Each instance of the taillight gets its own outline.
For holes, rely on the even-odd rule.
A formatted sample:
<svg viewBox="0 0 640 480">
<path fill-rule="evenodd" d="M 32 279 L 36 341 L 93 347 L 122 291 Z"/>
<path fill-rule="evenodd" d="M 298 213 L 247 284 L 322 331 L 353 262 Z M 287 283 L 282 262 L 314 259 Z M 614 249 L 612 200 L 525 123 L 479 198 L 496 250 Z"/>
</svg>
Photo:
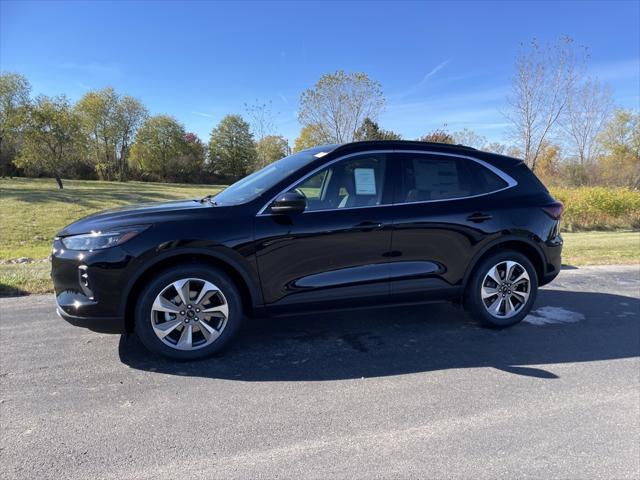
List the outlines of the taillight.
<svg viewBox="0 0 640 480">
<path fill-rule="evenodd" d="M 557 201 L 553 203 L 544 207 L 543 206 L 543 210 L 551 217 L 556 220 L 560 220 L 562 216 L 564 209 L 564 205 L 560 202 Z"/>
</svg>

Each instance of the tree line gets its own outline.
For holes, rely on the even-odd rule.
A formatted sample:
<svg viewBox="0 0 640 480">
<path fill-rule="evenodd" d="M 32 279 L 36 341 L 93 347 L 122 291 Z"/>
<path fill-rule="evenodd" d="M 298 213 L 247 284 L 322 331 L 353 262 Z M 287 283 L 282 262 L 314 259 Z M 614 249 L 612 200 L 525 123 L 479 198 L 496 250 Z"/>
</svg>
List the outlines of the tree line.
<svg viewBox="0 0 640 480">
<path fill-rule="evenodd" d="M 402 140 L 401 134 L 380 127 L 378 119 L 386 103 L 381 84 L 364 73 L 340 71 L 325 74 L 301 94 L 298 116 L 302 128 L 291 149 L 287 139 L 277 133 L 270 103 L 245 104 L 245 117 L 238 114 L 227 115 L 212 129 L 207 144 L 170 115 L 151 115 L 140 100 L 117 92 L 111 87 L 88 92 L 74 103 L 64 95 L 31 97 L 31 87 L 25 76 L 10 72 L 0 73 L 0 167 L 2 175 L 51 175 L 63 188 L 62 177 L 125 181 L 129 179 L 174 182 L 231 182 L 290 153 L 321 144 L 368 140 Z M 638 112 L 614 108 L 609 88 L 598 80 L 585 76 L 588 52 L 566 37 L 545 45 L 535 42 L 521 45 L 504 114 L 510 125 L 507 143 L 491 142 L 469 129 L 453 132 L 447 131 L 446 124 L 416 140 L 460 144 L 521 158 L 546 183 L 553 185 L 600 185 L 640 187 L 640 116 Z"/>
</svg>

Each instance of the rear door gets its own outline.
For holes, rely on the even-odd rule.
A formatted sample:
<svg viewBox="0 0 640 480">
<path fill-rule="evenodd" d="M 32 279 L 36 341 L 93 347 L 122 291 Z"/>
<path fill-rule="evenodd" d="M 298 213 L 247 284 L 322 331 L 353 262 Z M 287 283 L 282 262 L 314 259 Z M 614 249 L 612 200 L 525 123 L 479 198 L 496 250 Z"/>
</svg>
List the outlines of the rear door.
<svg viewBox="0 0 640 480">
<path fill-rule="evenodd" d="M 304 193 L 307 198 L 307 208 L 303 213 L 292 215 L 273 215 L 267 210 L 255 219 L 256 254 L 265 303 L 273 307 L 315 304 L 321 309 L 337 307 L 344 303 L 353 304 L 359 301 L 386 300 L 389 293 L 387 255 L 391 246 L 391 232 L 393 219 L 392 190 L 386 153 L 362 153 L 333 162 L 297 182 L 290 189 Z"/>
<path fill-rule="evenodd" d="M 393 231 L 390 273 L 390 287 L 393 300 L 417 301 L 458 295 L 467 266 L 481 243 L 498 234 L 501 227 L 500 208 L 492 193 L 508 188 L 509 183 L 492 170 L 488 164 L 452 154 L 399 152 L 395 154 L 394 163 L 398 168 L 394 202 L 395 221 Z"/>
</svg>

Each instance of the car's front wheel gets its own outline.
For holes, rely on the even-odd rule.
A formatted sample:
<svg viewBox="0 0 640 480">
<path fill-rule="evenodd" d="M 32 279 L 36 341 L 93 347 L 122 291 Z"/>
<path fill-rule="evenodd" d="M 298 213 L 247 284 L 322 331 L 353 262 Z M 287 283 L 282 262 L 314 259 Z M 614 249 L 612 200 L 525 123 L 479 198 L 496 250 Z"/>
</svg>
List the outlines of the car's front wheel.
<svg viewBox="0 0 640 480">
<path fill-rule="evenodd" d="M 195 265 L 186 265 L 168 269 L 151 279 L 141 293 L 137 303 L 135 317 L 135 330 L 141 341 L 148 349 L 175 359 L 188 360 L 206 357 L 218 351 L 226 345 L 238 331 L 243 317 L 241 298 L 233 282 L 222 272 L 213 268 L 205 268 Z"/>
<path fill-rule="evenodd" d="M 536 271 L 530 260 L 521 253 L 514 251 L 507 251 L 491 255 L 480 262 L 471 277 L 467 287 L 465 304 L 472 316 L 479 319 L 486 325 L 498 328 L 508 327 L 521 321 L 531 310 L 537 294 L 538 283 Z"/>
</svg>

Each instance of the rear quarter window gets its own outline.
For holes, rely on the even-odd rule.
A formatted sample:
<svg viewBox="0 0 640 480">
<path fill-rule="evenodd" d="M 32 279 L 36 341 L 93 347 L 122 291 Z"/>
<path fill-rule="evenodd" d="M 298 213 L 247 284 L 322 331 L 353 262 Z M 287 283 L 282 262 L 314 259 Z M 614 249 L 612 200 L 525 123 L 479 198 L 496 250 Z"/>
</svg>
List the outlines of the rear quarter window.
<svg viewBox="0 0 640 480">
<path fill-rule="evenodd" d="M 463 198 L 489 193 L 503 189 L 508 186 L 507 182 L 481 164 L 471 159 L 433 154 L 401 154 L 401 184 L 396 196 L 396 203 L 405 203 Z"/>
</svg>

